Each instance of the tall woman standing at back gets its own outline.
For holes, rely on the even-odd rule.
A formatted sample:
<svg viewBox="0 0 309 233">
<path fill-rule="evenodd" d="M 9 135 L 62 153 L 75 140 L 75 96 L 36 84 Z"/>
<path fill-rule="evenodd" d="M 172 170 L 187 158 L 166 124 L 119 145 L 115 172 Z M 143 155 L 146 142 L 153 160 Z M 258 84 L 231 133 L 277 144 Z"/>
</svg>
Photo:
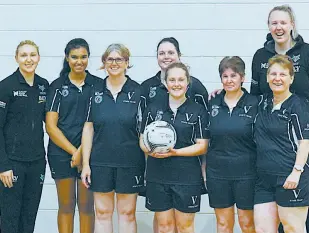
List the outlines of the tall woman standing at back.
<svg viewBox="0 0 309 233">
<path fill-rule="evenodd" d="M 89 99 L 92 92 L 93 85 L 101 79 L 92 75 L 86 70 L 90 53 L 88 43 L 83 39 L 77 38 L 70 41 L 66 46 L 63 67 L 60 73 L 60 77 L 53 82 L 50 87 L 46 109 L 47 110 L 46 123 L 46 128 L 50 138 L 48 149 L 48 159 L 51 170 L 52 177 L 55 181 L 57 189 L 59 206 L 58 213 L 58 227 L 59 233 L 73 233 L 74 225 L 74 215 L 76 203 L 78 205 L 80 222 L 80 232 L 85 233 L 93 233 L 94 217 L 93 193 L 84 187 L 80 179 L 78 168 L 81 164 L 82 157 L 81 154 L 81 139 L 83 126 L 86 120 Z"/>
<path fill-rule="evenodd" d="M 45 116 L 45 111 L 46 93 L 49 83 L 35 73 L 36 68 L 40 60 L 39 48 L 33 41 L 25 40 L 18 45 L 16 50 L 15 59 L 19 66 L 14 73 L 0 82 L 0 180 L 0 189 L 1 227 L 3 233 L 33 233 L 44 181 L 46 163 L 45 158 L 43 123 Z"/>
<path fill-rule="evenodd" d="M 130 52 L 123 44 L 111 44 L 106 50 L 102 57 L 103 67 L 109 75 L 100 84 L 94 86 L 94 94 L 90 100 L 90 106 L 87 119 L 83 131 L 82 141 L 83 147 L 83 164 L 82 179 L 84 184 L 94 192 L 95 208 L 96 212 L 95 227 L 95 232 L 99 232 L 110 233 L 114 232 L 112 218 L 115 205 L 116 205 L 118 216 L 118 233 L 136 233 L 137 229 L 135 213 L 136 207 L 137 194 L 144 185 L 145 156 L 139 147 L 139 131 L 142 114 L 145 104 L 144 98 L 141 95 L 141 87 L 126 74 L 126 70 L 130 67 L 129 62 Z M 113 201 L 116 195 L 117 202 Z"/>
<path fill-rule="evenodd" d="M 297 32 L 296 21 L 294 13 L 291 7 L 287 5 L 275 6 L 269 13 L 267 22 L 268 24 L 269 32 L 263 47 L 256 51 L 253 58 L 252 65 L 252 77 L 250 93 L 256 95 L 266 94 L 271 92 L 267 79 L 268 60 L 276 54 L 285 54 L 292 57 L 295 75 L 295 79 L 290 87 L 291 92 L 309 100 L 309 46 Z M 307 233 L 309 231 L 309 219 L 307 219 L 306 224 Z M 282 225 L 278 232 L 283 232 Z"/>
</svg>

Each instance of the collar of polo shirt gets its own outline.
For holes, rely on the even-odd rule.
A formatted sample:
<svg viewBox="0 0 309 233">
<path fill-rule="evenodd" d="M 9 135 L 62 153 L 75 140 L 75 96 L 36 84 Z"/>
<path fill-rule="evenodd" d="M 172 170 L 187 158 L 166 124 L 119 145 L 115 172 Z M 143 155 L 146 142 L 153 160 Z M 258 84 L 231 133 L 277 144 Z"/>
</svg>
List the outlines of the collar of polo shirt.
<svg viewBox="0 0 309 233">
<path fill-rule="evenodd" d="M 128 75 L 125 75 L 125 76 L 127 79 L 123 86 L 121 90 L 121 92 L 128 93 L 134 91 L 134 87 L 133 89 L 130 84 L 132 80 L 131 79 Z M 107 89 L 108 91 L 106 83 L 108 76 L 103 80 L 103 88 L 106 93 Z"/>
<path fill-rule="evenodd" d="M 246 94 L 249 94 L 245 88 L 241 88 L 241 89 L 244 93 L 238 101 L 236 106 L 243 107 L 245 106 L 245 101 L 244 101 L 246 96 L 248 95 Z M 218 95 L 218 99 L 219 103 L 216 105 L 226 106 L 226 104 L 224 100 L 224 97 L 226 92 L 225 90 L 221 90 L 223 91 Z"/>
</svg>

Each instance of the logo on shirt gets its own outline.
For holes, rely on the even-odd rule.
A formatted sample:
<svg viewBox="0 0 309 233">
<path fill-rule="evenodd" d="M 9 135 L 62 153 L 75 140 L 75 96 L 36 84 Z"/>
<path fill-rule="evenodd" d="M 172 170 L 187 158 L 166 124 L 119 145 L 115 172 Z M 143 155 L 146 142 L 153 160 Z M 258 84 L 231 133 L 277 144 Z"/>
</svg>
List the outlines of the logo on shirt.
<svg viewBox="0 0 309 233">
<path fill-rule="evenodd" d="M 252 116 L 248 115 L 249 110 L 253 107 L 251 106 L 244 106 L 244 114 L 239 114 L 240 117 L 243 117 L 252 118 Z"/>
<path fill-rule="evenodd" d="M 133 96 L 135 93 L 136 92 L 128 92 L 127 97 L 128 95 L 128 100 L 123 100 L 123 102 L 128 103 L 136 103 L 136 101 L 132 100 L 131 100 Z"/>
<path fill-rule="evenodd" d="M 6 107 L 6 103 L 1 101 L 0 102 L 0 108 L 5 108 Z"/>
<path fill-rule="evenodd" d="M 269 65 L 268 63 L 261 63 L 261 69 L 268 69 Z"/>
<path fill-rule="evenodd" d="M 102 102 L 103 98 L 103 92 L 95 92 L 95 99 L 94 97 L 95 103 L 97 103 L 98 104 Z"/>
<path fill-rule="evenodd" d="M 39 100 L 38 103 L 41 103 L 46 102 L 46 96 L 39 96 Z"/>
<path fill-rule="evenodd" d="M 211 113 L 212 117 L 213 117 L 217 116 L 219 112 L 219 106 L 215 105 L 214 106 L 213 104 Z"/>
<path fill-rule="evenodd" d="M 185 114 L 186 120 L 187 121 L 181 121 L 181 123 L 188 124 L 195 124 L 190 122 L 189 122 L 193 115 L 193 113 L 189 113 L 191 114 L 187 113 Z"/>
<path fill-rule="evenodd" d="M 46 90 L 45 85 L 39 85 L 38 83 L 38 87 L 40 91 L 40 95 L 46 95 L 45 88 Z"/>
<path fill-rule="evenodd" d="M 62 90 L 61 94 L 63 97 L 67 97 L 69 94 L 68 86 L 62 86 Z"/>
<path fill-rule="evenodd" d="M 27 91 L 13 91 L 13 96 L 16 97 L 14 96 L 23 97 L 29 97 L 27 95 Z"/>
<path fill-rule="evenodd" d="M 155 121 L 159 121 L 162 120 L 163 115 L 163 111 L 161 110 L 157 110 L 156 117 L 155 116 Z"/>
<path fill-rule="evenodd" d="M 156 95 L 156 88 L 158 87 L 150 87 L 149 98 L 154 98 Z"/>
<path fill-rule="evenodd" d="M 300 60 L 300 54 L 298 55 L 293 55 L 292 58 L 293 62 L 295 63 Z"/>
</svg>

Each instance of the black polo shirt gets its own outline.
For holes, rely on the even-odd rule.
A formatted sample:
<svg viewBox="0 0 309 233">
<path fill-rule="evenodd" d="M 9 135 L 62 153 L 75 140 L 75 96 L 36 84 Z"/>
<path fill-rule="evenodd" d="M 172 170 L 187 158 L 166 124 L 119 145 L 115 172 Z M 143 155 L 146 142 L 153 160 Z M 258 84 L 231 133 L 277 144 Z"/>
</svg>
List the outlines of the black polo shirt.
<svg viewBox="0 0 309 233">
<path fill-rule="evenodd" d="M 292 94 L 288 99 L 284 101 L 278 110 L 273 110 L 273 98 L 272 94 L 267 94 L 262 96 L 258 109 L 258 113 L 255 124 L 255 137 L 257 148 L 257 168 L 259 172 L 270 174 L 288 176 L 292 171 L 295 163 L 297 150 L 298 150 L 298 140 L 309 139 L 309 117 L 307 104 L 296 95 Z"/>
<path fill-rule="evenodd" d="M 161 83 L 161 71 L 159 71 L 156 75 L 144 81 L 141 85 L 143 89 L 143 94 L 146 98 L 147 102 L 147 106 L 148 105 L 154 101 L 159 97 L 160 98 L 166 98 L 168 95 L 168 91 L 166 87 Z M 207 111 L 208 96 L 208 93 L 206 89 L 202 83 L 196 78 L 192 76 L 191 77 L 191 82 L 188 87 L 186 94 L 187 97 L 192 99 L 196 102 L 204 106 Z"/>
<path fill-rule="evenodd" d="M 44 143 L 43 121 L 45 118 L 45 110 L 46 94 L 49 85 L 48 81 L 35 74 L 33 86 L 29 86 L 20 72 L 18 68 L 14 73 L 0 82 L 0 172 L 6 171 L 12 169 L 10 165 L 9 159 L 20 161 L 33 161 L 44 158 L 45 154 Z"/>
<path fill-rule="evenodd" d="M 177 110 L 176 116 L 170 108 L 167 97 L 164 102 L 160 101 L 151 103 L 144 112 L 141 130 L 142 134 L 146 126 L 156 120 L 162 120 L 168 122 L 175 128 L 177 136 L 177 140 L 174 148 L 177 149 L 190 146 L 195 144 L 195 139 L 203 139 L 208 138 L 208 115 L 204 107 L 188 98 Z M 175 156 L 162 159 L 156 158 L 149 156 L 147 159 L 147 181 L 168 184 L 182 184 L 189 185 L 200 184 L 202 175 L 201 172 L 201 161 L 199 156 L 190 157 L 180 156 Z"/>
<path fill-rule="evenodd" d="M 139 133 L 142 115 L 142 113 L 145 108 L 145 99 L 141 94 L 141 88 L 139 84 L 134 81 L 127 76 L 127 80 L 115 100 L 106 86 L 106 78 L 99 84 L 94 86 L 94 94 L 91 98 L 91 103 L 87 120 L 89 122 L 93 122 L 94 130 L 94 136 L 90 160 L 91 165 L 99 166 L 120 167 L 140 167 L 145 165 L 145 156 L 139 146 Z"/>
<path fill-rule="evenodd" d="M 80 89 L 70 81 L 68 75 L 59 78 L 52 82 L 48 94 L 48 98 L 46 106 L 46 112 L 58 112 L 59 116 L 58 122 L 57 126 L 62 132 L 69 141 L 77 148 L 81 145 L 81 140 L 83 127 L 86 120 L 88 110 L 89 106 L 89 99 L 93 92 L 93 86 L 97 84 L 101 79 L 92 75 L 88 71 L 84 83 L 84 84 Z M 63 159 L 71 160 L 71 155 L 59 147 L 50 139 L 48 147 L 48 156 L 59 156 Z"/>
<path fill-rule="evenodd" d="M 239 179 L 245 179 L 254 178 L 256 175 L 256 146 L 253 137 L 253 125 L 257 113 L 258 103 L 258 98 L 249 94 L 243 87 L 242 89 L 244 93 L 231 112 L 224 100 L 225 91 L 223 91 L 209 102 L 209 111 L 210 124 L 209 128 L 210 136 L 210 143 L 206 157 L 206 165 L 207 177 L 230 180 Z"/>
</svg>

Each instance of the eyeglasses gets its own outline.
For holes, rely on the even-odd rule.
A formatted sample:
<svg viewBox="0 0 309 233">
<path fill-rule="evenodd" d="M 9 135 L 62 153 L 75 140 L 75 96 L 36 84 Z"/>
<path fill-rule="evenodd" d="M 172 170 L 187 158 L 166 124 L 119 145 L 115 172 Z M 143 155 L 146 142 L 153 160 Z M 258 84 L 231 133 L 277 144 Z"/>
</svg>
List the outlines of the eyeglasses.
<svg viewBox="0 0 309 233">
<path fill-rule="evenodd" d="M 121 64 L 125 61 L 127 60 L 124 58 L 107 58 L 105 61 L 106 64 L 111 64 L 115 61 L 116 64 Z"/>
</svg>

